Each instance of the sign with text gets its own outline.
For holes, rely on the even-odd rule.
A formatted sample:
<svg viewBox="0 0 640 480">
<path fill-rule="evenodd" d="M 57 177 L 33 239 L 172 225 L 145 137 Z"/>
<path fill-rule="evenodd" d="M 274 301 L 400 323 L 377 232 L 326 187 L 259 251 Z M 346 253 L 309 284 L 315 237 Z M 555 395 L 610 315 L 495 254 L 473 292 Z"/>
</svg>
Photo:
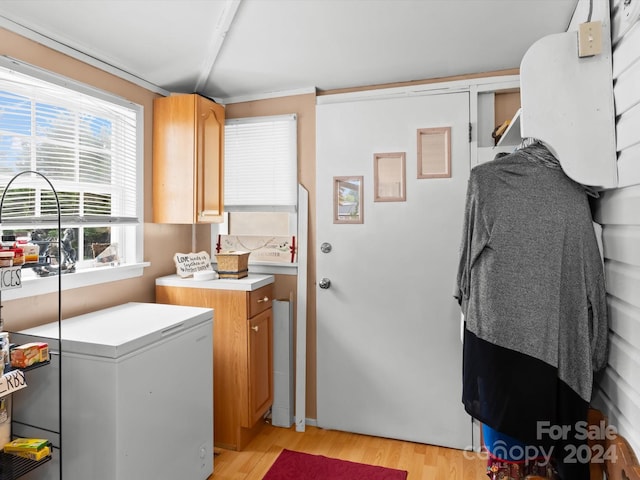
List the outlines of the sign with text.
<svg viewBox="0 0 640 480">
<path fill-rule="evenodd" d="M 21 266 L 17 266 L 13 267 L 7 267 L 0 269 L 0 290 L 8 290 L 12 289 L 21 288 Z"/>
<path fill-rule="evenodd" d="M 210 256 L 207 252 L 203 251 L 197 253 L 190 253 L 186 254 L 182 253 L 176 253 L 174 256 L 174 263 L 175 261 L 177 275 L 183 278 L 192 276 L 195 272 L 208 271 L 213 271 Z"/>
<path fill-rule="evenodd" d="M 0 377 L 0 397 L 10 394 L 14 392 L 22 389 L 26 387 L 27 385 L 24 373 L 20 370 L 14 370 L 7 373 Z"/>
<path fill-rule="evenodd" d="M 219 251 L 247 251 L 251 252 L 251 262 L 297 263 L 297 248 L 295 236 L 260 236 L 256 235 L 248 236 L 226 235 L 218 235 L 218 239 Z"/>
</svg>

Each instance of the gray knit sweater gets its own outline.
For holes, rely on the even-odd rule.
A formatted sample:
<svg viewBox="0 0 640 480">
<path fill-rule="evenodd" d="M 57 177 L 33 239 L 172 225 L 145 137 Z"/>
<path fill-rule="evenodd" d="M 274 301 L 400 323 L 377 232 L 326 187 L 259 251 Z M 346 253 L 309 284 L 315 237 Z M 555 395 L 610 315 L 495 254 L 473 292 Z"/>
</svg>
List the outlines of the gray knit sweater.
<svg viewBox="0 0 640 480">
<path fill-rule="evenodd" d="M 591 214 L 585 189 L 566 176 L 551 153 L 540 142 L 472 169 L 468 187 L 464 229 L 456 293 L 465 317 L 466 329 L 481 339 L 535 358 L 557 368 L 559 378 L 587 402 L 591 400 L 593 372 L 606 364 L 608 327 L 603 268 L 593 227 Z"/>
</svg>

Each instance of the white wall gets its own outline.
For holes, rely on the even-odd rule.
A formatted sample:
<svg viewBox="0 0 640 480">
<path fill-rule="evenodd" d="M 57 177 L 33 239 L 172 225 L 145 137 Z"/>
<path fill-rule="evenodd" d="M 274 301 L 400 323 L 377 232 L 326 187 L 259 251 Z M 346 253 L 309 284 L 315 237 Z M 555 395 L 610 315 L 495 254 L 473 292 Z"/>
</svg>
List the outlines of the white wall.
<svg viewBox="0 0 640 480">
<path fill-rule="evenodd" d="M 613 71 L 616 120 L 619 184 L 617 189 L 604 192 L 596 203 L 594 219 L 603 226 L 603 244 L 610 319 L 611 334 L 609 364 L 599 381 L 593 404 L 608 416 L 610 424 L 614 425 L 628 440 L 636 452 L 640 453 L 640 217 L 640 24 L 638 20 L 640 9 L 637 1 L 629 3 L 634 12 L 624 8 L 624 0 L 611 0 L 611 17 L 613 52 Z"/>
</svg>

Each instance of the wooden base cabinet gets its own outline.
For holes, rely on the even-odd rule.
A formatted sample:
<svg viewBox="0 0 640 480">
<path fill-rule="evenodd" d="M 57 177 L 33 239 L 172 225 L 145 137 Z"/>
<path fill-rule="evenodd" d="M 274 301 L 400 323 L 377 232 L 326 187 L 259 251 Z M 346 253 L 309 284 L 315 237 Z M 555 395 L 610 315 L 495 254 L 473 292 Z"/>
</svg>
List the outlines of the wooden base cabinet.
<svg viewBox="0 0 640 480">
<path fill-rule="evenodd" d="M 205 97 L 195 94 L 182 94 L 154 99 L 153 130 L 153 214 L 155 223 L 189 224 L 202 223 L 218 223 L 223 221 L 223 171 L 225 111 L 224 107 Z"/>
<path fill-rule="evenodd" d="M 272 285 L 269 284 L 253 291 L 227 290 L 156 285 L 156 303 L 207 307 L 214 309 L 213 355 L 214 359 L 214 443 L 217 447 L 241 451 L 255 435 L 262 424 L 261 420 L 273 403 L 273 336 Z"/>
</svg>

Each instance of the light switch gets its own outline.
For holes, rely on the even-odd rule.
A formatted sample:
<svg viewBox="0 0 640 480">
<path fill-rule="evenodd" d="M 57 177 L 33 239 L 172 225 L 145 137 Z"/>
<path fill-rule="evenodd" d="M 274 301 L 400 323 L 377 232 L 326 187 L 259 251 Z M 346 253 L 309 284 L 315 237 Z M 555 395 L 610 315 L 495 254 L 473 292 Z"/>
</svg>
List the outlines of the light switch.
<svg viewBox="0 0 640 480">
<path fill-rule="evenodd" d="M 591 22 L 583 23 L 579 25 L 578 38 L 578 53 L 579 57 L 586 57 L 600 54 L 602 50 L 602 25 L 601 21 L 593 21 Z"/>
</svg>

